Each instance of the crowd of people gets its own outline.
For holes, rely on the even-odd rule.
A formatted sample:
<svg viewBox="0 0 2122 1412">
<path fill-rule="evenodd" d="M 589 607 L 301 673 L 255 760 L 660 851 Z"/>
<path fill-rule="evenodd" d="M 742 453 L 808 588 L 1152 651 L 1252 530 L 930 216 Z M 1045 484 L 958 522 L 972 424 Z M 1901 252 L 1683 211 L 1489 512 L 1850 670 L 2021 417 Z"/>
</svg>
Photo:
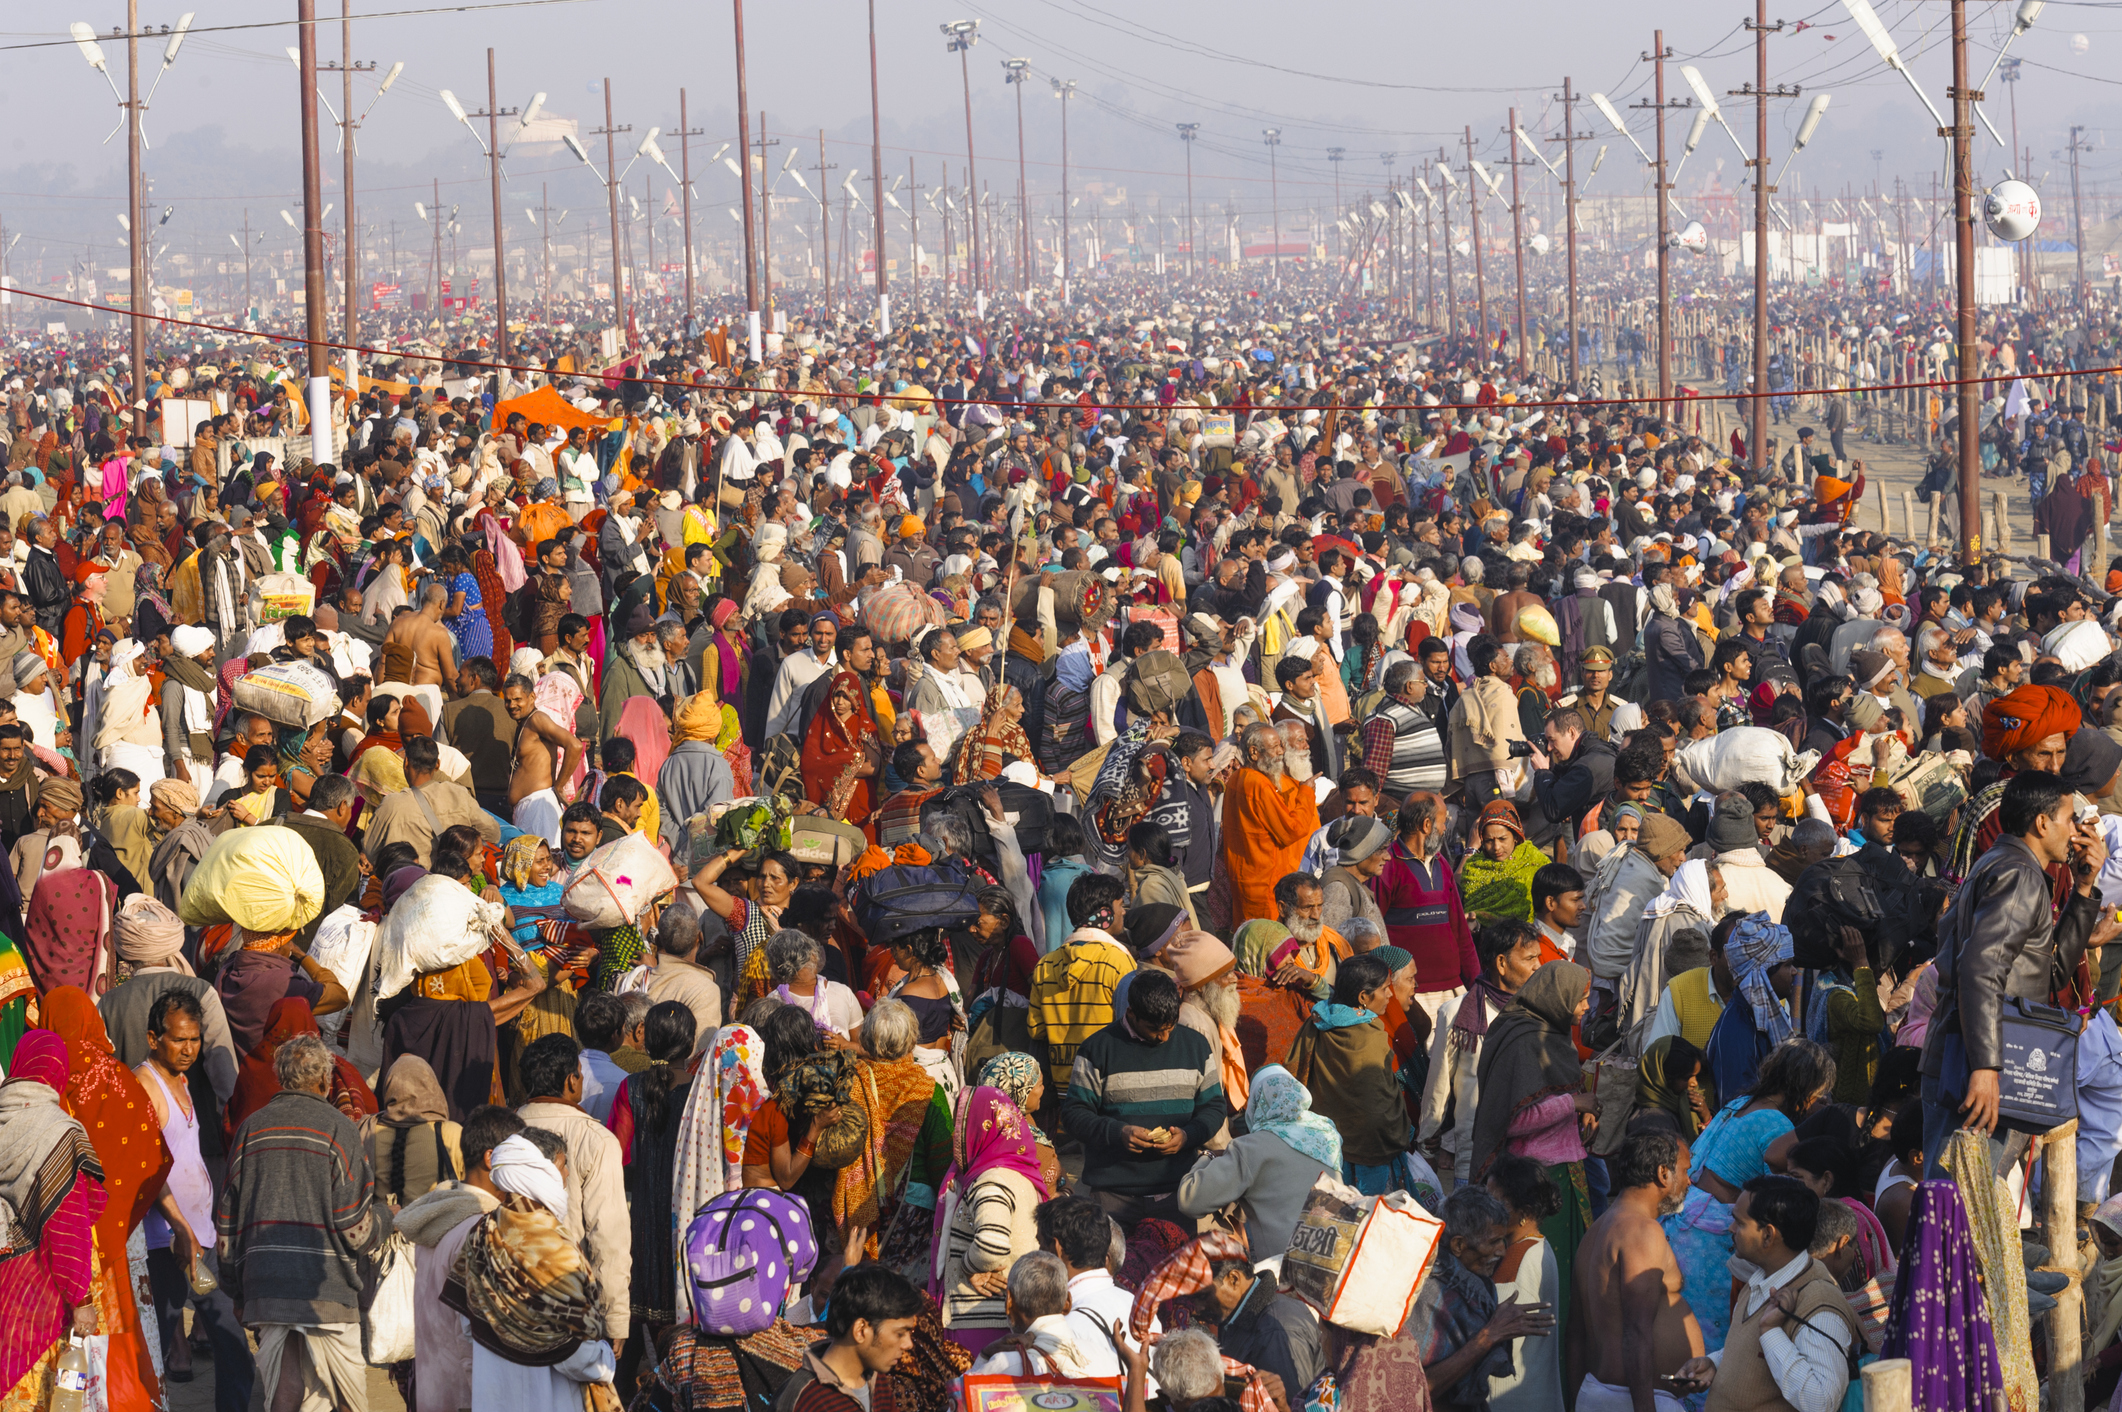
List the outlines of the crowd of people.
<svg viewBox="0 0 2122 1412">
<path fill-rule="evenodd" d="M 722 340 L 673 340 L 606 371 L 556 339 L 533 369 L 462 360 L 338 399 L 337 463 L 273 454 L 301 415 L 258 361 L 158 358 L 129 409 L 64 354 L 25 358 L 7 381 L 0 562 L 0 1166 L 11 1256 L 0 1262 L 0 1407 L 49 1406 L 76 1340 L 98 1339 L 110 1407 L 145 1407 L 210 1363 L 217 1407 L 367 1408 L 374 1365 L 412 1408 L 944 1412 L 963 1377 L 1111 1378 L 1134 1409 L 1839 1407 L 1863 1361 L 1909 1356 L 1928 1405 L 2036 1407 L 2035 1329 L 2075 1291 L 2076 1229 L 2016 1238 L 2073 1116 L 2091 1396 L 2122 1371 L 2122 1029 L 2122 912 L 2122 565 L 2090 562 L 2113 489 L 2067 398 L 1998 385 L 2029 440 L 2055 563 L 1973 562 L 1856 528 L 1863 467 L 1807 428 L 1760 456 L 1493 361 L 1480 344 L 1345 340 L 1328 323 L 1256 324 L 1231 302 L 1154 318 L 1013 311 L 1004 328 L 920 315 L 891 336 L 799 321 L 753 364 Z M 1323 1193 L 1442 1223 L 1391 1334 L 1336 1325 L 1284 1279 L 1283 1259 Z M 322 893 L 298 926 L 263 932 L 228 921 L 229 857 L 263 830 L 313 855 Z M 474 894 L 495 944 L 448 969 L 394 968 L 382 937 L 441 890 Z M 612 850 L 646 845 L 672 872 L 610 926 Z M 210 409 L 177 447 L 159 406 L 181 395 Z M 2067 1068 L 2063 1092 L 2018 1057 L 2043 1042 Z"/>
</svg>

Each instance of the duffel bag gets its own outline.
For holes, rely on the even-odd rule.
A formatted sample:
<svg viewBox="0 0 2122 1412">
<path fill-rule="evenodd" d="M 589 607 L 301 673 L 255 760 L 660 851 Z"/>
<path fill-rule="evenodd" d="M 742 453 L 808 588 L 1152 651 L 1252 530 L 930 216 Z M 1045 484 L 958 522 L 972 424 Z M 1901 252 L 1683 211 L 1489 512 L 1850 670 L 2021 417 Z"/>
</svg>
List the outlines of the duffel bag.
<svg viewBox="0 0 2122 1412">
<path fill-rule="evenodd" d="M 981 883 L 961 866 L 947 861 L 929 865 L 901 865 L 885 868 L 863 880 L 852 910 L 867 939 L 873 944 L 887 945 L 913 933 L 932 928 L 954 928 L 968 925 L 978 914 Z"/>
</svg>

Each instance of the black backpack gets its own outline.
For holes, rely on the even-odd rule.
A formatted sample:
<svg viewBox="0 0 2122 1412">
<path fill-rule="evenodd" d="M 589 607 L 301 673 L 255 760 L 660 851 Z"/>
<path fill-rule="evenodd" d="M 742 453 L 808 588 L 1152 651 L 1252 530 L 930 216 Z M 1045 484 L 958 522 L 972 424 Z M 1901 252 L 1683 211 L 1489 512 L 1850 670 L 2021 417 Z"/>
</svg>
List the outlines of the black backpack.
<svg viewBox="0 0 2122 1412">
<path fill-rule="evenodd" d="M 1853 855 L 1826 858 L 1801 872 L 1784 907 L 1784 921 L 1793 938 L 1795 964 L 1806 969 L 1838 969 L 1841 964 L 1839 928 L 1849 926 L 1864 932 L 1875 962 L 1879 960 L 1877 940 L 1888 906 L 1871 872 Z"/>
<path fill-rule="evenodd" d="M 1006 780 L 995 779 L 947 787 L 921 805 L 921 826 L 925 831 L 931 819 L 940 814 L 951 814 L 965 823 L 971 835 L 975 854 L 992 865 L 998 862 L 986 809 L 979 797 L 986 787 L 996 788 L 1006 817 L 1013 817 L 1020 851 L 1027 855 L 1043 853 L 1054 814 L 1052 798 L 1043 791 Z"/>
</svg>

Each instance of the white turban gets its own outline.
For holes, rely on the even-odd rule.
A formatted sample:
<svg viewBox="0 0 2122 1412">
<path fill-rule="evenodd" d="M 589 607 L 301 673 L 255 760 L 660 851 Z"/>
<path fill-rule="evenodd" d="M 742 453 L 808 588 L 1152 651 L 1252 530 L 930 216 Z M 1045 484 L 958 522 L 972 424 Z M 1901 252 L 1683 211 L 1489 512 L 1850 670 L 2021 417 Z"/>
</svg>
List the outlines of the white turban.
<svg viewBox="0 0 2122 1412">
<path fill-rule="evenodd" d="M 178 654 L 187 657 L 195 657 L 213 648 L 215 644 L 214 634 L 204 626 L 184 625 L 175 628 L 171 633 L 171 644 Z"/>
<path fill-rule="evenodd" d="M 502 1191 L 528 1197 L 546 1207 L 556 1220 L 565 1224 L 568 1206 L 565 1184 L 557 1168 L 527 1138 L 517 1135 L 506 1139 L 491 1150 L 489 1157 L 490 1176 L 494 1185 Z"/>
</svg>

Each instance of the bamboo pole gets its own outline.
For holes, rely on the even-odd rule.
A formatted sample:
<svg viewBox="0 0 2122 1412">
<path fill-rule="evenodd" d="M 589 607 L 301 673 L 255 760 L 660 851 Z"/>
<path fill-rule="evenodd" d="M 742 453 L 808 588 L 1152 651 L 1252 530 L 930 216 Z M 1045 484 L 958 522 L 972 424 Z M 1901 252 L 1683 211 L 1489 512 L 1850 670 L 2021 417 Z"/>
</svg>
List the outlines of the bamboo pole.
<svg viewBox="0 0 2122 1412">
<path fill-rule="evenodd" d="M 1912 1364 L 1909 1359 L 1880 1359 L 1861 1370 L 1865 1412 L 1912 1412 Z"/>
<path fill-rule="evenodd" d="M 2048 1412 L 2084 1412 L 2084 1379 L 2081 1324 L 2083 1300 L 2077 1232 L 2076 1120 L 2072 1120 L 2046 1135 L 2043 1198 L 2046 1243 L 2051 1256 L 2043 1268 L 2065 1276 L 2069 1282 L 2054 1297 L 2058 1303 L 2047 1319 L 2050 1346 Z"/>
</svg>

